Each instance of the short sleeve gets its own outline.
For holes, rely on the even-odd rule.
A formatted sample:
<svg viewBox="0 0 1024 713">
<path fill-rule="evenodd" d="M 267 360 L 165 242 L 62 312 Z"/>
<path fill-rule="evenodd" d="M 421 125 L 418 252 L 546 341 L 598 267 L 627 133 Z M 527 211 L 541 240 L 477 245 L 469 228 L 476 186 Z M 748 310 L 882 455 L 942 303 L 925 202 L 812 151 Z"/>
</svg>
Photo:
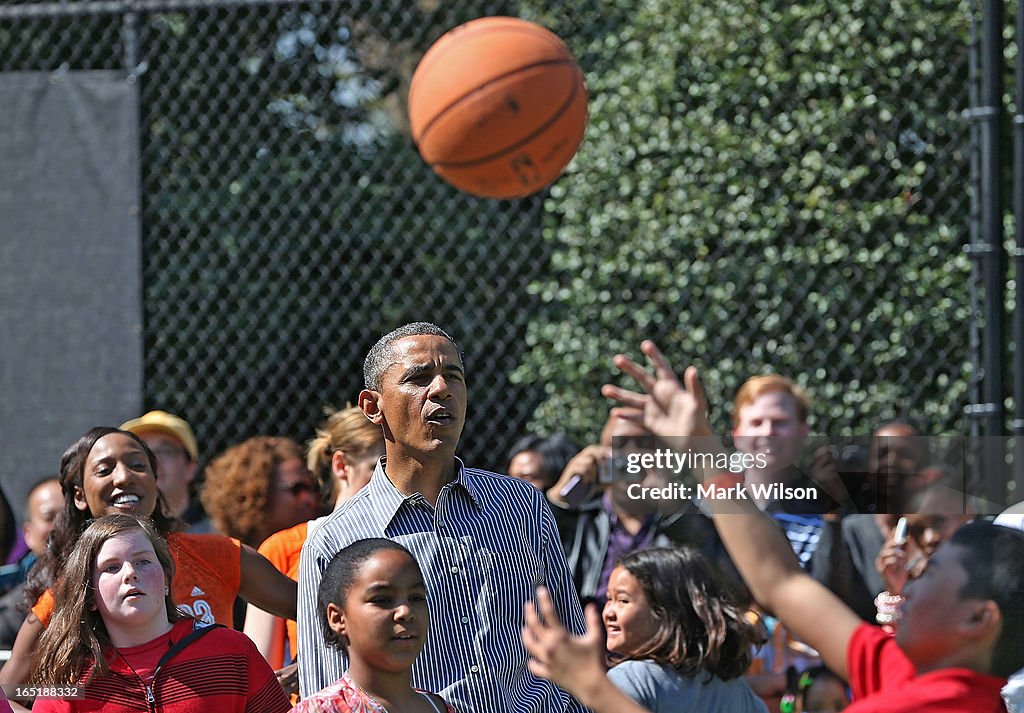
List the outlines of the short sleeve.
<svg viewBox="0 0 1024 713">
<path fill-rule="evenodd" d="M 297 581 L 298 571 L 299 555 L 308 530 L 308 523 L 304 522 L 291 528 L 276 533 L 267 538 L 258 548 L 258 552 L 274 565 L 277 570 Z"/>
<path fill-rule="evenodd" d="M 229 625 L 233 620 L 232 609 L 239 592 L 241 577 L 241 546 L 238 540 L 220 535 L 206 534 L 172 533 L 167 540 L 176 568 L 173 584 L 173 596 L 176 603 L 191 616 L 205 623 L 221 623 Z"/>
<path fill-rule="evenodd" d="M 608 676 L 612 683 L 630 698 L 652 711 L 656 708 L 658 699 L 658 686 L 653 674 L 652 667 L 642 662 L 634 661 L 626 661 L 609 670 Z"/>
<path fill-rule="evenodd" d="M 40 595 L 35 604 L 31 609 L 32 612 L 44 627 L 48 627 L 54 606 L 54 598 L 52 589 L 48 588 Z"/>
<path fill-rule="evenodd" d="M 915 667 L 897 646 L 893 637 L 880 628 L 865 623 L 859 626 L 851 637 L 848 647 L 847 655 L 851 687 L 855 700 L 908 681 L 916 675 Z"/>
</svg>

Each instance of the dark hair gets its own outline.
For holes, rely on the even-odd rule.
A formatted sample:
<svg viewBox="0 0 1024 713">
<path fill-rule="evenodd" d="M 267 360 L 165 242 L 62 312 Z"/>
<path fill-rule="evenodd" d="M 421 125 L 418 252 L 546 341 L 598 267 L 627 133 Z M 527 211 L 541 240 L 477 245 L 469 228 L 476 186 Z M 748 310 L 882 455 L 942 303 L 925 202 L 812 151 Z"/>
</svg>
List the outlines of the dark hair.
<svg viewBox="0 0 1024 713">
<path fill-rule="evenodd" d="M 819 665 L 807 669 L 800 674 L 797 685 L 799 693 L 802 709 L 806 711 L 807 703 L 807 697 L 810 690 L 817 681 L 832 679 L 839 683 L 846 693 L 849 701 L 849 692 L 847 688 L 847 683 L 837 674 L 826 666 Z"/>
<path fill-rule="evenodd" d="M 332 603 L 341 609 L 345 606 L 347 597 L 364 563 L 378 552 L 389 550 L 404 552 L 416 563 L 415 559 L 407 548 L 392 540 L 384 538 L 370 538 L 357 541 L 341 549 L 330 561 L 324 571 L 318 590 L 318 617 L 326 644 L 345 652 L 347 648 L 345 641 L 329 626 L 327 615 L 327 606 Z"/>
<path fill-rule="evenodd" d="M 394 363 L 393 345 L 396 341 L 408 337 L 426 335 L 443 337 L 453 344 L 462 360 L 462 354 L 453 338 L 438 326 L 427 322 L 413 322 L 402 326 L 382 336 L 369 351 L 364 361 L 363 370 L 365 389 L 379 392 L 383 375 L 389 366 Z"/>
<path fill-rule="evenodd" d="M 30 571 L 25 586 L 25 600 L 29 607 L 34 605 L 39 596 L 53 584 L 79 536 L 95 517 L 91 512 L 80 510 L 75 505 L 76 489 L 83 489 L 85 462 L 92 449 L 101 438 L 113 434 L 120 434 L 130 438 L 138 444 L 145 454 L 155 479 L 157 475 L 157 459 L 154 453 L 140 437 L 129 431 L 113 427 L 93 427 L 65 450 L 60 462 L 59 476 L 64 500 L 62 511 L 58 514 L 46 551 Z M 156 505 L 151 519 L 159 534 L 164 537 L 172 530 L 175 520 L 165 514 L 165 504 L 162 494 L 157 490 Z"/>
<path fill-rule="evenodd" d="M 543 464 L 542 468 L 549 487 L 559 478 L 570 460 L 581 450 L 565 433 L 556 433 L 546 437 L 535 435 L 527 435 L 517 440 L 509 451 L 507 462 L 511 461 L 517 454 L 524 452 L 534 452 L 539 455 Z"/>
<path fill-rule="evenodd" d="M 967 550 L 967 554 L 959 559 L 967 574 L 967 581 L 958 596 L 992 600 L 998 605 L 1003 619 L 1001 632 L 993 651 L 991 674 L 1006 677 L 1024 666 L 1024 648 L 1020 643 L 1020 633 L 1024 628 L 1024 532 L 985 521 L 974 521 L 959 528 L 949 542 Z"/>
<path fill-rule="evenodd" d="M 620 558 L 617 563 L 639 581 L 657 624 L 657 631 L 646 644 L 625 658 L 636 660 L 652 660 L 657 663 L 671 665 L 683 675 L 694 676 L 701 672 L 727 680 L 738 677 L 746 671 L 752 660 L 752 646 L 760 640 L 756 627 L 745 618 L 743 610 L 725 584 L 697 550 L 687 547 L 660 547 L 636 551 Z"/>
<path fill-rule="evenodd" d="M 174 566 L 166 541 L 149 520 L 126 514 L 111 514 L 92 520 L 77 540 L 61 570 L 61 576 L 54 586 L 53 616 L 33 655 L 33 681 L 38 683 L 74 685 L 87 673 L 89 678 L 105 676 L 110 670 L 106 659 L 101 648 L 110 642 L 105 624 L 96 606 L 96 597 L 92 582 L 97 556 L 104 543 L 123 533 L 141 530 L 150 542 L 163 571 L 168 589 L 172 586 Z M 166 593 L 164 597 L 168 621 L 172 622 L 180 618 L 170 595 Z"/>
</svg>

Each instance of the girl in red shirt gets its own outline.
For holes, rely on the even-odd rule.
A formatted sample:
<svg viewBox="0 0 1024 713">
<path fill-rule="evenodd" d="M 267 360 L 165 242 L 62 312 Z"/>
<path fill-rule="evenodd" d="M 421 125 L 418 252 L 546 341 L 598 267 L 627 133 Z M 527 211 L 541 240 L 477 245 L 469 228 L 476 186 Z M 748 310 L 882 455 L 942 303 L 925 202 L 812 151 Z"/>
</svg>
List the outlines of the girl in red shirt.
<svg viewBox="0 0 1024 713">
<path fill-rule="evenodd" d="M 282 713 L 290 706 L 270 667 L 244 635 L 218 625 L 204 625 L 193 619 L 180 616 L 170 595 L 174 566 L 166 543 L 149 522 L 128 514 L 113 514 L 93 520 L 79 538 L 66 563 L 54 590 L 55 608 L 50 625 L 42 635 L 34 657 L 32 683 L 41 693 L 32 711 L 47 713 L 157 711 L 168 713 L 234 712 L 241 713 Z"/>
<path fill-rule="evenodd" d="M 35 605 L 19 631 L 10 659 L 0 671 L 0 684 L 22 684 L 28 679 L 33 652 L 43 630 L 47 625 L 54 606 L 51 588 L 62 575 L 63 568 L 81 532 L 94 519 L 108 514 L 123 513 L 152 519 L 158 533 L 167 538 L 177 574 L 172 595 L 180 608 L 204 623 L 231 623 L 231 607 L 237 595 L 279 615 L 295 617 L 296 585 L 253 549 L 227 537 L 173 532 L 175 521 L 167 516 L 157 485 L 157 458 L 137 434 L 111 427 L 91 428 L 64 452 L 60 467 L 60 478 L 65 500 L 46 551 L 31 571 L 26 585 L 26 599 Z"/>
</svg>

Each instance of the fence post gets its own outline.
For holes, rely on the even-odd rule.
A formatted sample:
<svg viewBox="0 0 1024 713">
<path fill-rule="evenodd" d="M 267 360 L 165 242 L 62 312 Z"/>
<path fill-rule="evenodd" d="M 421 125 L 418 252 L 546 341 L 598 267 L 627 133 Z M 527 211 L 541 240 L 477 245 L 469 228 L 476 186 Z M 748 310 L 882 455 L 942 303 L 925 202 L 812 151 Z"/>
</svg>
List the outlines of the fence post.
<svg viewBox="0 0 1024 713">
<path fill-rule="evenodd" d="M 1002 96 L 1003 38 L 1004 11 L 1002 0 L 985 0 L 983 4 L 981 58 L 982 79 L 981 88 L 981 106 L 976 108 L 976 120 L 980 122 L 981 146 L 981 218 L 985 251 L 980 256 L 985 296 L 982 307 L 984 321 L 982 402 L 980 415 L 983 435 L 987 443 L 983 465 L 986 498 L 1000 503 L 1005 502 L 1006 490 L 1003 447 L 998 438 L 1004 435 L 1003 325 L 1004 321 L 1003 292 L 1005 288 L 1006 270 L 1004 250 L 1000 185 L 1000 127 L 1003 115 Z"/>
</svg>

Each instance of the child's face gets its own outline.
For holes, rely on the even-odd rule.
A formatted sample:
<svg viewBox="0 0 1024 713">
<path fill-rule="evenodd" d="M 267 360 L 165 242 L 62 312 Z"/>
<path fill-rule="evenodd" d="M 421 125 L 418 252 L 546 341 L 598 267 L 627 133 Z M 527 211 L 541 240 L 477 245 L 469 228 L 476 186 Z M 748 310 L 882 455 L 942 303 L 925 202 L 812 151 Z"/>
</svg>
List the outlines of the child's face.
<svg viewBox="0 0 1024 713">
<path fill-rule="evenodd" d="M 849 703 L 844 686 L 837 680 L 829 676 L 823 676 L 816 679 L 804 694 L 805 702 L 805 713 L 837 713 L 845 709 Z"/>
<path fill-rule="evenodd" d="M 603 618 L 607 634 L 607 647 L 609 651 L 624 655 L 633 654 L 655 635 L 658 627 L 645 594 L 638 580 L 624 568 L 616 567 L 609 577 L 608 598 L 603 611 Z"/>
<path fill-rule="evenodd" d="M 167 583 L 163 569 L 148 537 L 142 530 L 131 530 L 118 534 L 104 542 L 97 553 L 92 579 L 96 607 L 108 629 L 129 628 L 145 625 L 156 619 L 167 615 L 165 601 Z"/>
<path fill-rule="evenodd" d="M 347 648 L 350 658 L 372 669 L 396 672 L 409 669 L 424 645 L 429 623 L 429 618 L 424 581 L 416 563 L 407 553 L 396 550 L 381 550 L 363 562 L 346 598 L 344 609 L 333 603 L 328 605 L 328 622 L 334 631 L 347 638 Z"/>
<path fill-rule="evenodd" d="M 969 620 L 977 613 L 979 599 L 960 596 L 969 578 L 961 561 L 970 554 L 969 550 L 957 544 L 947 542 L 940 546 L 933 556 L 929 558 L 922 574 L 908 582 L 903 591 L 904 600 L 898 611 L 895 638 L 900 648 L 919 669 L 929 670 L 963 643 L 958 631 L 962 622 Z"/>
</svg>

